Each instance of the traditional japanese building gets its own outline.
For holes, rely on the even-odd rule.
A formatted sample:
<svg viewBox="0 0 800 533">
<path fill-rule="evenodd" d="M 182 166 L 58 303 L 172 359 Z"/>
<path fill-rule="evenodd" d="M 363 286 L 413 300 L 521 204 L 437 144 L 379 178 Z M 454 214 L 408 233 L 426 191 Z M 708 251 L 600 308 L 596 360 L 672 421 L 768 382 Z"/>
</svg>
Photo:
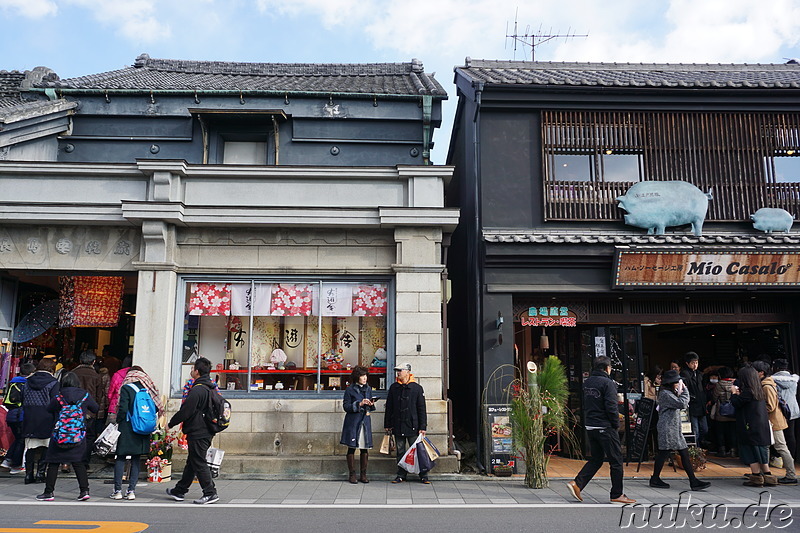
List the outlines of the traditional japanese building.
<svg viewBox="0 0 800 533">
<path fill-rule="evenodd" d="M 447 193 L 449 202 L 461 209 L 462 219 L 454 235 L 448 263 L 453 286 L 451 305 L 451 348 L 461 361 L 451 366 L 451 381 L 470 385 L 452 391 L 456 419 L 478 437 L 487 462 L 494 445 L 481 421 L 481 394 L 495 369 L 506 363 L 523 369 L 525 362 L 556 354 L 566 365 L 572 394 L 570 406 L 580 418 L 580 387 L 595 355 L 611 356 L 623 403 L 641 397 L 643 374 L 655 363 L 664 368 L 690 350 L 699 353 L 701 368 L 725 365 L 733 368 L 762 356 L 787 358 L 796 372 L 799 298 L 800 237 L 790 229 L 800 209 L 800 66 L 795 62 L 765 65 L 694 65 L 513 62 L 470 60 L 454 70 L 459 103 L 447 162 L 457 169 Z"/>
<path fill-rule="evenodd" d="M 458 220 L 458 209 L 444 207 L 444 188 L 454 168 L 431 164 L 430 152 L 446 92 L 419 61 L 391 64 L 269 64 L 153 59 L 143 53 L 130 68 L 69 79 L 49 75 L 17 91 L 23 105 L 49 110 L 62 120 L 38 142 L 48 146 L 32 155 L 19 140 L 0 164 L 0 273 L 9 287 L 44 293 L 60 303 L 59 325 L 73 336 L 46 347 L 68 357 L 82 348 L 101 350 L 106 344 L 120 358 L 130 349 L 135 364 L 143 367 L 170 398 L 169 410 L 176 410 L 193 361 L 199 354 L 212 360 L 214 377 L 234 408 L 233 425 L 214 442 L 226 451 L 226 474 L 305 472 L 338 474 L 345 470 L 339 438 L 343 416 L 341 398 L 353 365 L 370 366 L 370 382 L 381 399 L 394 378 L 393 365 L 407 362 L 426 391 L 430 434 L 443 450 L 449 449 L 443 302 L 446 277 L 442 252 Z M 97 317 L 86 319 L 78 291 L 121 291 L 122 319 L 112 327 Z M 380 443 L 383 407 L 380 400 L 373 428 Z M 456 460 L 446 457 L 440 468 L 457 470 Z"/>
</svg>

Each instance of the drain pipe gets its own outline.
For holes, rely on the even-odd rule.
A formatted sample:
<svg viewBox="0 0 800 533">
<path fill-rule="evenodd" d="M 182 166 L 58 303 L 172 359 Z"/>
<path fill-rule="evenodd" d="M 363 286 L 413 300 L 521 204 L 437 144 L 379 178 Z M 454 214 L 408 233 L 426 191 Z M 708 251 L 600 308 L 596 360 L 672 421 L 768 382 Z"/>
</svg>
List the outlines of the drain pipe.
<svg viewBox="0 0 800 533">
<path fill-rule="evenodd" d="M 455 451 L 453 429 L 453 424 L 452 403 L 448 396 L 449 386 L 449 356 L 448 333 L 447 288 L 448 272 L 447 268 L 448 254 L 451 239 L 451 235 L 443 235 L 442 244 L 442 258 L 444 266 L 441 276 L 441 285 L 442 303 L 441 307 L 442 319 L 442 394 L 447 406 L 448 455 L 453 455 Z"/>
<path fill-rule="evenodd" d="M 483 344 L 482 311 L 482 282 L 481 257 L 480 250 L 482 246 L 481 233 L 480 194 L 480 111 L 484 82 L 474 81 L 472 85 L 475 91 L 474 101 L 475 107 L 472 126 L 473 134 L 473 173 L 474 185 L 472 189 L 473 197 L 473 227 L 474 237 L 472 254 L 471 269 L 474 274 L 473 293 L 475 300 L 475 327 L 473 344 L 475 351 L 476 385 L 477 396 L 476 403 L 476 411 L 478 417 L 476 441 L 476 465 L 479 472 L 487 472 L 482 460 L 485 450 L 483 421 L 481 400 L 483 387 L 483 373 L 482 348 Z"/>
</svg>

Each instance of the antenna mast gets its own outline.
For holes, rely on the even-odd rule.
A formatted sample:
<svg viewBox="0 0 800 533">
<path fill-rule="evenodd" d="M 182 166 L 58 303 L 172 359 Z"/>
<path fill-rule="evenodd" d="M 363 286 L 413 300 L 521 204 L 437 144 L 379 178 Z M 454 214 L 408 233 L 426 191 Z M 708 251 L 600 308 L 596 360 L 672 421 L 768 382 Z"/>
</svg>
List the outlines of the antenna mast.
<svg viewBox="0 0 800 533">
<path fill-rule="evenodd" d="M 546 32 L 543 31 L 541 25 L 535 33 L 531 33 L 529 24 L 527 27 L 524 34 L 518 34 L 518 10 L 515 14 L 514 29 L 513 34 L 508 34 L 508 22 L 506 33 L 506 44 L 509 38 L 513 40 L 514 46 L 514 59 L 516 59 L 516 54 L 518 43 L 525 47 L 530 47 L 531 61 L 535 61 L 535 53 L 536 47 L 555 39 L 564 38 L 565 41 L 575 38 L 588 38 L 588 34 L 577 34 L 572 31 L 571 27 L 564 33 L 553 33 L 552 28 Z"/>
</svg>

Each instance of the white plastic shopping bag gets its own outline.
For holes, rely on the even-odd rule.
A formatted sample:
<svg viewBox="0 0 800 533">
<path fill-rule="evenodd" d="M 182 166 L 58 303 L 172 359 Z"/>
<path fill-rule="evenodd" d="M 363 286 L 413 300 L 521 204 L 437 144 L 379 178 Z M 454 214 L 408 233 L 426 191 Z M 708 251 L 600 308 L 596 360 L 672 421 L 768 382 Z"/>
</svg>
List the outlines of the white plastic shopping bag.
<svg viewBox="0 0 800 533">
<path fill-rule="evenodd" d="M 218 477 L 221 464 L 225 454 L 224 450 L 219 449 L 215 448 L 209 448 L 206 455 L 206 461 L 210 468 L 212 475 L 214 478 Z"/>
<path fill-rule="evenodd" d="M 409 448 L 398 463 L 398 465 L 410 473 L 415 474 L 419 474 L 420 470 L 417 458 L 417 443 L 421 442 L 423 437 L 420 434 Z"/>
<path fill-rule="evenodd" d="M 94 450 L 95 453 L 100 456 L 106 456 L 116 452 L 117 443 L 120 433 L 118 429 L 118 424 L 114 423 L 109 423 L 104 429 L 95 441 Z"/>
</svg>

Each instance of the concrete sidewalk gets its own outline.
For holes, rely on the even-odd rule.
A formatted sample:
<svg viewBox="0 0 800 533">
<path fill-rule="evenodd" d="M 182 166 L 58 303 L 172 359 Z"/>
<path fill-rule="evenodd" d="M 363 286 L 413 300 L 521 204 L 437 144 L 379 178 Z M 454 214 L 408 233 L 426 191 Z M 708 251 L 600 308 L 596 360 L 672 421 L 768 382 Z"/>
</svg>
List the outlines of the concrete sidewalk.
<svg viewBox="0 0 800 533">
<path fill-rule="evenodd" d="M 575 502 L 566 488 L 564 479 L 551 480 L 549 488 L 536 490 L 525 488 L 522 479 L 453 475 L 435 476 L 431 485 L 423 485 L 415 480 L 396 485 L 384 480 L 376 480 L 366 484 L 353 485 L 345 481 L 317 480 L 237 480 L 217 479 L 216 484 L 221 504 L 288 505 L 349 505 L 408 506 L 412 505 L 453 506 L 495 505 L 500 506 L 536 506 L 608 504 L 609 479 L 595 479 L 583 490 L 584 504 Z M 685 492 L 683 502 L 689 494 L 693 503 L 744 506 L 758 503 L 765 490 L 773 505 L 784 504 L 800 509 L 800 486 L 780 486 L 761 489 L 743 487 L 741 479 L 727 478 L 721 479 L 705 478 L 713 483 L 706 492 Z M 119 505 L 161 504 L 192 505 L 190 500 L 202 496 L 196 481 L 185 502 L 173 502 L 165 493 L 165 488 L 174 486 L 176 479 L 169 483 L 139 483 L 136 501 L 114 501 L 107 498 L 113 488 L 99 479 L 90 478 L 91 501 Z M 644 504 L 678 503 L 682 491 L 689 491 L 688 482 L 684 479 L 670 479 L 673 488 L 667 490 L 650 488 L 646 479 L 625 480 L 625 494 Z M 6 505 L 16 502 L 30 502 L 44 489 L 42 484 L 24 485 L 21 476 L 0 478 L 0 502 Z M 61 475 L 56 486 L 56 502 L 74 502 L 78 492 L 74 477 Z"/>
</svg>

